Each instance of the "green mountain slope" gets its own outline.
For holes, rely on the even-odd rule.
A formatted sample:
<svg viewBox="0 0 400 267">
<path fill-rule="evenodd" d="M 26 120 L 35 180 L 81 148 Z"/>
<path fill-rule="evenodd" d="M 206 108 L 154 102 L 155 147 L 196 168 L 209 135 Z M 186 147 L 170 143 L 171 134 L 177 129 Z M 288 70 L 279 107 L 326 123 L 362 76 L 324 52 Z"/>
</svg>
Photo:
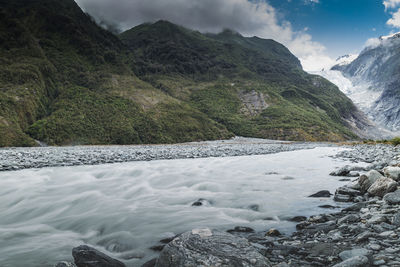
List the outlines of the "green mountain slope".
<svg viewBox="0 0 400 267">
<path fill-rule="evenodd" d="M 111 144 L 166 143 L 227 138 L 237 135 L 294 140 L 343 140 L 357 137 L 349 129 L 346 119 L 357 109 L 335 86 L 321 77 L 309 75 L 302 70 L 299 61 L 282 45 L 276 42 L 255 37 L 247 38 L 228 30 L 217 35 L 203 34 L 164 21 L 140 25 L 118 36 L 100 28 L 71 0 L 0 0 L 0 146 L 32 146 L 38 140 L 54 145 L 81 144 Z"/>
</svg>

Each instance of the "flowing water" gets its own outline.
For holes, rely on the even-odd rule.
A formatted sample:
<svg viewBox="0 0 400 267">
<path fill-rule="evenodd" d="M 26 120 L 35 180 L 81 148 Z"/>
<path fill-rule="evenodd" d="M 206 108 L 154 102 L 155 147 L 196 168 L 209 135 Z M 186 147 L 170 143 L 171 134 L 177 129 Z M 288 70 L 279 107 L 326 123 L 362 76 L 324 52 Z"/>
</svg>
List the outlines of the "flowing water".
<svg viewBox="0 0 400 267">
<path fill-rule="evenodd" d="M 0 172 L 0 266 L 52 266 L 60 260 L 72 260 L 71 248 L 85 243 L 123 261 L 129 266 L 137 266 L 157 255 L 147 248 L 157 244 L 160 239 L 198 227 L 208 227 L 226 230 L 236 226 L 248 226 L 260 231 L 274 227 L 287 234 L 294 230 L 294 224 L 284 219 L 299 215 L 310 215 L 327 212 L 317 206 L 324 204 L 333 204 L 331 199 L 315 199 L 306 197 L 320 190 L 329 190 L 333 192 L 340 185 L 339 178 L 327 175 L 334 169 L 343 166 L 346 162 L 328 157 L 344 149 L 336 147 L 319 147 L 314 149 L 253 156 L 143 161 L 92 166 L 57 167 Z M 190 204 L 201 198 L 208 200 L 203 206 L 195 207 Z"/>
</svg>

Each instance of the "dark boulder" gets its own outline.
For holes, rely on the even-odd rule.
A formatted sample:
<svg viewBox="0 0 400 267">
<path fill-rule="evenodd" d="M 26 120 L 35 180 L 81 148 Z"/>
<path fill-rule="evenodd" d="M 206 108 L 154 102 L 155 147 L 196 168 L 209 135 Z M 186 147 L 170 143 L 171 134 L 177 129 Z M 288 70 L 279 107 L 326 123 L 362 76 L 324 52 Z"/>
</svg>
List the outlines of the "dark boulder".
<svg viewBox="0 0 400 267">
<path fill-rule="evenodd" d="M 125 264 L 117 260 L 112 258 L 101 252 L 91 247 L 85 245 L 81 245 L 81 246 L 73 248 L 72 253 L 75 263 L 79 267 L 125 267 Z"/>
</svg>

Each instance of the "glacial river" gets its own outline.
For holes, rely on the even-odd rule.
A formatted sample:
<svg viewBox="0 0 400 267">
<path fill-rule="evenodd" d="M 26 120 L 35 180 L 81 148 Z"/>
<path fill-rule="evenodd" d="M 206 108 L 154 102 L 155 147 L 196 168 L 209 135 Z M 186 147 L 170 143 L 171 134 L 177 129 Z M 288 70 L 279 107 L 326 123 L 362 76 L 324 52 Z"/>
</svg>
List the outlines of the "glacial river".
<svg viewBox="0 0 400 267">
<path fill-rule="evenodd" d="M 330 157 L 345 148 L 323 146 L 318 148 L 264 155 L 229 157 L 143 161 L 86 166 L 52 167 L 0 172 L 0 267 L 51 266 L 62 260 L 72 261 L 71 251 L 74 246 L 87 244 L 123 261 L 129 266 L 138 266 L 157 255 L 149 247 L 157 245 L 159 240 L 198 227 L 208 227 L 226 230 L 238 226 L 249 226 L 260 232 L 273 227 L 285 233 L 294 231 L 295 224 L 286 220 L 291 217 L 299 215 L 307 216 L 327 212 L 317 206 L 325 204 L 337 205 L 330 199 L 315 199 L 306 197 L 320 190 L 329 190 L 333 193 L 338 186 L 344 183 L 339 181 L 339 177 L 328 176 L 336 168 L 346 165 L 345 161 Z M 197 199 L 205 199 L 204 206 L 191 206 Z"/>
</svg>

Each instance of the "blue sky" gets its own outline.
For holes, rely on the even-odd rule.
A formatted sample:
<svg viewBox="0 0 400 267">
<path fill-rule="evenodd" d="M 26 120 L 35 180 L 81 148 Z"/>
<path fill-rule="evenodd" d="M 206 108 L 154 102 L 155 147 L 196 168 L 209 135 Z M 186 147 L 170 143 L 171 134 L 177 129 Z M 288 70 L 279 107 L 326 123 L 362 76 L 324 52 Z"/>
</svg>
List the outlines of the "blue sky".
<svg viewBox="0 0 400 267">
<path fill-rule="evenodd" d="M 310 1 L 300 0 L 269 0 L 268 2 L 277 9 L 278 16 L 282 16 L 282 19 L 289 21 L 292 25 L 294 31 L 300 31 L 308 27 L 307 31 L 313 38 L 313 40 L 323 44 L 326 48 L 327 55 L 334 57 L 348 53 L 358 53 L 365 43 L 367 39 L 380 36 L 385 35 L 397 30 L 385 23 L 391 18 L 391 10 L 386 11 L 382 0 L 319 0 L 317 4 Z"/>
</svg>

